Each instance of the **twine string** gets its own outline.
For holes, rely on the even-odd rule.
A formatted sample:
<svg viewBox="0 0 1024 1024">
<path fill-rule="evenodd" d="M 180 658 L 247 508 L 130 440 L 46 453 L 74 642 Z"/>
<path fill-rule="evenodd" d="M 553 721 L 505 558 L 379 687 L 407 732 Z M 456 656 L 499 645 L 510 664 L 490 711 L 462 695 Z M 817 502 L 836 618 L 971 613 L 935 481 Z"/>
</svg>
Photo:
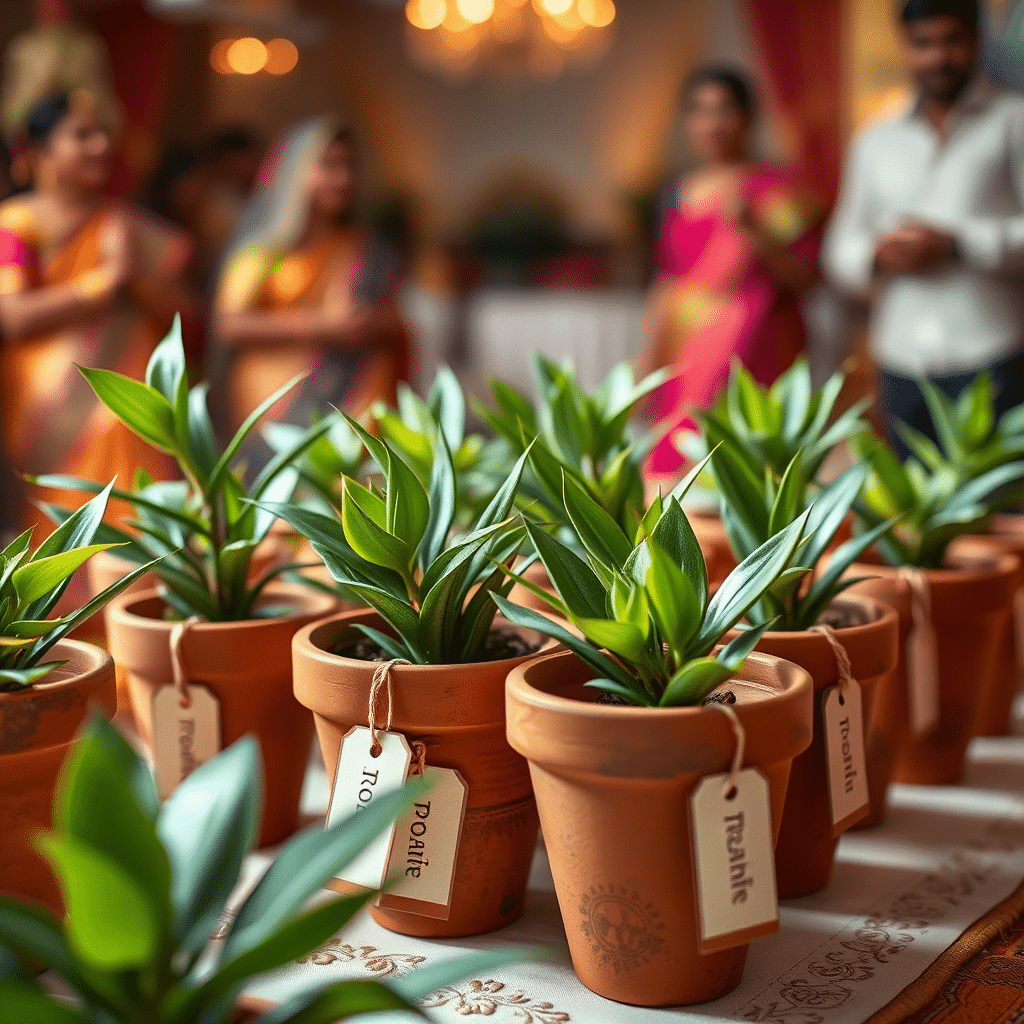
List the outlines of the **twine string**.
<svg viewBox="0 0 1024 1024">
<path fill-rule="evenodd" d="M 371 756 L 378 757 L 383 749 L 379 737 L 380 731 L 391 731 L 393 708 L 391 669 L 397 664 L 410 664 L 405 659 L 396 658 L 380 663 L 375 670 L 371 682 L 369 695 L 368 722 L 371 733 Z M 383 730 L 378 727 L 378 707 L 382 693 L 386 695 L 386 711 Z"/>
<path fill-rule="evenodd" d="M 836 636 L 833 628 L 825 624 L 818 624 L 811 627 L 811 631 L 821 633 L 832 648 L 836 660 L 840 686 L 844 690 L 855 681 L 852 671 L 852 665 L 848 653 L 843 645 Z M 844 703 L 842 693 L 840 693 L 840 702 Z"/>
<path fill-rule="evenodd" d="M 424 775 L 426 767 L 426 744 L 420 740 L 413 740 L 411 745 L 412 751 L 412 765 L 410 771 L 410 777 L 419 777 Z"/>
<path fill-rule="evenodd" d="M 906 581 L 910 585 L 912 601 L 912 613 L 915 630 L 923 633 L 931 628 L 931 598 L 928 578 L 922 570 L 912 567 L 900 567 L 898 574 L 899 578 Z"/>
<path fill-rule="evenodd" d="M 735 739 L 735 747 L 728 777 L 722 790 L 727 799 L 731 799 L 736 791 L 735 779 L 742 766 L 745 750 L 745 731 L 739 718 L 730 705 L 718 703 L 705 705 L 720 711 L 728 717 Z"/>
<path fill-rule="evenodd" d="M 186 670 L 182 648 L 185 636 L 192 627 L 203 621 L 201 616 L 196 615 L 175 624 L 170 633 L 169 644 L 173 679 L 173 683 L 179 694 L 179 701 L 182 708 L 191 707 L 192 699 L 189 691 L 188 674 Z"/>
</svg>

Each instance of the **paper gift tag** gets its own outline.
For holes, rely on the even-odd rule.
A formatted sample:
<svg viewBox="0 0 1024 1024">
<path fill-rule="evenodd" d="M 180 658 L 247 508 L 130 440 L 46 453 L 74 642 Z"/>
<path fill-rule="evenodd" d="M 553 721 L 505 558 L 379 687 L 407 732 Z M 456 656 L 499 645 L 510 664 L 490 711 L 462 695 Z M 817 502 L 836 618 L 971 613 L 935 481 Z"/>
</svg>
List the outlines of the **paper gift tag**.
<svg viewBox="0 0 1024 1024">
<path fill-rule="evenodd" d="M 411 750 L 404 736 L 398 732 L 377 731 L 381 749 L 376 758 L 372 753 L 373 735 L 367 726 L 354 726 L 343 738 L 326 822 L 329 826 L 372 804 L 378 798 L 403 788 L 411 762 Z M 391 844 L 395 829 L 393 824 L 381 834 L 336 876 L 341 881 L 368 888 L 379 888 L 385 877 Z"/>
<path fill-rule="evenodd" d="M 825 690 L 822 697 L 822 711 L 833 834 L 837 836 L 866 815 L 870 809 L 864 742 L 861 689 L 855 680 L 851 679 L 845 683 L 832 686 Z"/>
<path fill-rule="evenodd" d="M 736 773 L 733 786 L 729 787 L 729 774 L 707 776 L 698 783 L 691 795 L 691 828 L 694 857 L 695 888 L 700 929 L 699 942 L 702 954 L 733 947 L 778 930 L 778 907 L 768 782 L 757 769 L 750 768 Z"/>
<path fill-rule="evenodd" d="M 466 808 L 467 784 L 456 770 L 427 766 L 422 776 L 430 785 L 421 802 L 416 803 L 397 823 L 387 872 L 387 891 L 376 900 L 379 906 L 443 920 L 449 917 L 453 882 Z"/>
<path fill-rule="evenodd" d="M 905 650 L 907 674 L 909 723 L 913 736 L 927 735 L 939 722 L 940 712 L 937 653 L 933 626 L 929 623 L 922 626 L 915 625 L 908 637 Z"/>
<path fill-rule="evenodd" d="M 1018 675 L 1024 675 L 1024 586 L 1016 591 L 1013 600 L 1013 622 Z"/>
<path fill-rule="evenodd" d="M 188 685 L 184 699 L 181 689 L 173 685 L 163 685 L 155 692 L 152 703 L 152 726 L 154 766 L 159 795 L 163 800 L 195 769 L 213 758 L 221 749 L 219 702 L 210 689 L 197 685 Z"/>
</svg>

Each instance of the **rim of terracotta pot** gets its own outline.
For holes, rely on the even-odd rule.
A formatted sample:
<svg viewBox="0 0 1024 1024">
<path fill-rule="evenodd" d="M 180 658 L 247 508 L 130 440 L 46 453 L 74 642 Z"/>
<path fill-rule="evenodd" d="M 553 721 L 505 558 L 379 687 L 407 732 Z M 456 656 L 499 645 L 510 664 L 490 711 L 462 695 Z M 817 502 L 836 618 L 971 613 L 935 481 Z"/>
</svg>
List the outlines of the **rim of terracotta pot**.
<svg viewBox="0 0 1024 1024">
<path fill-rule="evenodd" d="M 341 643 L 348 632 L 353 640 L 364 636 L 353 628 L 358 621 L 393 633 L 375 610 L 360 608 L 340 613 L 305 626 L 292 639 L 293 658 L 302 660 L 320 671 L 295 671 L 294 689 L 297 700 L 313 712 L 329 719 L 336 717 L 343 702 L 351 697 L 353 689 L 367 692 L 374 673 L 382 664 L 336 654 L 325 648 Z M 511 630 L 521 635 L 526 634 L 540 644 L 537 650 L 516 657 L 473 663 L 442 665 L 418 665 L 394 664 L 390 670 L 393 699 L 392 723 L 396 728 L 453 727 L 452 704 L 462 701 L 461 693 L 477 684 L 482 671 L 503 681 L 513 669 L 558 647 L 557 642 L 540 634 L 512 626 L 500 614 L 495 617 L 495 625 L 507 624 Z M 504 716 L 504 687 L 478 687 L 473 696 L 476 706 L 471 721 L 502 721 Z"/>
<path fill-rule="evenodd" d="M 727 771 L 736 742 L 729 717 L 711 706 L 653 708 L 595 703 L 597 692 L 582 685 L 596 674 L 571 651 L 560 651 L 535 658 L 511 672 L 506 685 L 509 739 L 512 747 L 535 764 L 567 766 L 578 773 L 633 779 L 656 779 L 668 782 L 681 775 Z M 748 656 L 742 674 L 722 684 L 715 692 L 733 691 L 738 700 L 731 707 L 741 721 L 746 734 L 744 765 L 771 764 L 794 757 L 808 747 L 812 738 L 813 689 L 809 673 L 801 666 L 756 652 Z"/>
<path fill-rule="evenodd" d="M 56 668 L 40 682 L 26 689 L 0 693 L 0 755 L 65 744 L 74 737 L 85 718 L 91 705 L 105 708 L 112 716 L 116 709 L 116 693 L 113 661 L 109 654 L 95 645 L 71 639 L 63 639 L 53 646 L 46 656 L 49 661 L 67 660 L 67 664 Z"/>
<path fill-rule="evenodd" d="M 925 573 L 933 592 L 933 602 L 948 596 L 956 598 L 958 617 L 987 614 L 1005 607 L 1012 598 L 1020 568 L 1019 558 L 1012 553 L 1001 551 L 984 538 L 967 536 L 956 539 L 947 551 L 946 565 L 939 568 L 920 570 Z M 902 568 L 879 562 L 860 562 L 852 565 L 849 570 L 859 575 L 903 582 L 900 574 Z"/>
</svg>

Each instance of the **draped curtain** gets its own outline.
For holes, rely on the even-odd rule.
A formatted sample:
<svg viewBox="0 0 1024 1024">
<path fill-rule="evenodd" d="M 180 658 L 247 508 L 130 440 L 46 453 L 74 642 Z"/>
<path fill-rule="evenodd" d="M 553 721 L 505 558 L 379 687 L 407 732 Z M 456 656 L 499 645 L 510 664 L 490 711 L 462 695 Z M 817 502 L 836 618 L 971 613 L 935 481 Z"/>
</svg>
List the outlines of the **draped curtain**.
<svg viewBox="0 0 1024 1024">
<path fill-rule="evenodd" d="M 844 1 L 837 0 L 744 0 L 756 47 L 763 67 L 771 101 L 779 117 L 791 158 L 801 166 L 809 181 L 829 201 L 834 199 L 838 189 L 844 151 Z"/>
</svg>

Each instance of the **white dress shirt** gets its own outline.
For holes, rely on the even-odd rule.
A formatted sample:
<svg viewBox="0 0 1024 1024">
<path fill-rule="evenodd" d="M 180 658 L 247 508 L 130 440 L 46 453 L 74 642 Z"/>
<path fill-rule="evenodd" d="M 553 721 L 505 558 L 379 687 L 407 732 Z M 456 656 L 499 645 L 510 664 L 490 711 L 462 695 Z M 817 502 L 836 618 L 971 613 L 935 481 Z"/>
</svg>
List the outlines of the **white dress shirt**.
<svg viewBox="0 0 1024 1024">
<path fill-rule="evenodd" d="M 980 369 L 1024 350 L 1024 96 L 1001 89 L 978 77 L 967 88 L 951 114 L 950 129 L 944 139 L 915 103 L 898 115 L 868 127 L 856 140 L 849 156 L 839 203 L 826 237 L 823 258 L 825 271 L 839 286 L 859 293 L 873 289 L 871 348 L 880 366 L 902 374 L 939 376 Z M 925 273 L 891 276 L 873 270 L 877 240 L 911 217 L 953 235 L 957 251 L 953 260 Z"/>
</svg>

